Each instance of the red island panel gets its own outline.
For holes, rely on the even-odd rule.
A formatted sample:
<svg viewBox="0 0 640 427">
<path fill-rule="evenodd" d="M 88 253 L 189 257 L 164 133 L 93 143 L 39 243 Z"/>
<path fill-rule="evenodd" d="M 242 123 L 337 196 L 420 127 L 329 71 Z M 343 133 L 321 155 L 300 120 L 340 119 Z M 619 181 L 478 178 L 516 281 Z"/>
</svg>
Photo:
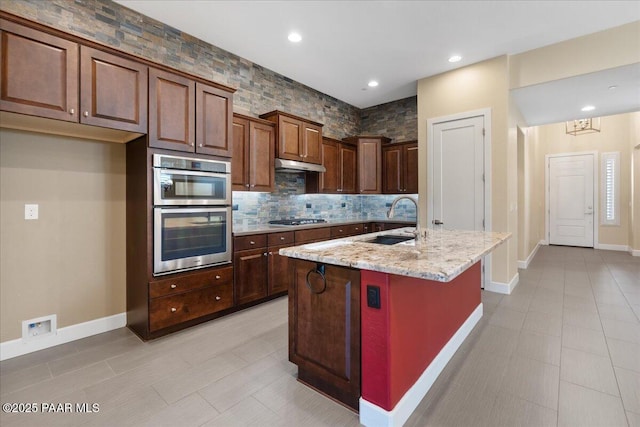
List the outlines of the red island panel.
<svg viewBox="0 0 640 427">
<path fill-rule="evenodd" d="M 361 271 L 361 290 L 362 398 L 390 412 L 402 397 L 414 384 L 437 355 L 481 302 L 481 268 L 478 262 L 452 281 L 444 282 L 433 281 L 364 270 Z M 380 309 L 369 307 L 367 303 L 367 284 L 380 287 Z"/>
</svg>

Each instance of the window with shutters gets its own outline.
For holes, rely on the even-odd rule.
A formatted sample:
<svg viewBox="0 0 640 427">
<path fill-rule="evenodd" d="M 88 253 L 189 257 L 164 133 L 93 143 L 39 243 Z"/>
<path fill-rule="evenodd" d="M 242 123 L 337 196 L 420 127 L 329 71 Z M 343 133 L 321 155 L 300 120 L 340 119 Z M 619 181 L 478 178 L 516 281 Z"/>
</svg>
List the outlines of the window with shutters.
<svg viewBox="0 0 640 427">
<path fill-rule="evenodd" d="M 602 182 L 601 205 L 601 225 L 620 225 L 620 159 L 620 152 L 601 153 L 601 178 Z"/>
</svg>

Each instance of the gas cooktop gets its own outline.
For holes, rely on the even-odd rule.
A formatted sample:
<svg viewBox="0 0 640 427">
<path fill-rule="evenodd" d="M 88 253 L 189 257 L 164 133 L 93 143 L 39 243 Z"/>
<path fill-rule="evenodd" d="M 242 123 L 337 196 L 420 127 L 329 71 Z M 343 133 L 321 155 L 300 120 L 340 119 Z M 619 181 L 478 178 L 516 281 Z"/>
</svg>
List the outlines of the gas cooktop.
<svg viewBox="0 0 640 427">
<path fill-rule="evenodd" d="M 292 218 L 288 219 L 274 220 L 268 222 L 270 225 L 281 226 L 291 226 L 304 225 L 311 224 L 324 223 L 327 221 L 323 219 L 305 218 Z"/>
</svg>

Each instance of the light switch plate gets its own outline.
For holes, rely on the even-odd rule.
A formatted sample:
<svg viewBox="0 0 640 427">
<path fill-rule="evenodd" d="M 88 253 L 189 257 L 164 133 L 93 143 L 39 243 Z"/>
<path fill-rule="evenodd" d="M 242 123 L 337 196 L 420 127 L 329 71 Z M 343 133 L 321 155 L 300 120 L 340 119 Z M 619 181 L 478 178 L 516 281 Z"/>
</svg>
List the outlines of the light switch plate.
<svg viewBox="0 0 640 427">
<path fill-rule="evenodd" d="M 25 204 L 25 220 L 37 220 L 38 218 L 38 207 L 40 207 L 36 204 Z"/>
</svg>

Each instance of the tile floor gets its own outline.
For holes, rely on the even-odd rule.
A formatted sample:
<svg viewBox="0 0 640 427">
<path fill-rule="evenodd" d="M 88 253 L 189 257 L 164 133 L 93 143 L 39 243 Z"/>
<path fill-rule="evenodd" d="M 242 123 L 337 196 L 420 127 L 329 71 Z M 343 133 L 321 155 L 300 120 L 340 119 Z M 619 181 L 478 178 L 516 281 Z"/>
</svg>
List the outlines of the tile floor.
<svg viewBox="0 0 640 427">
<path fill-rule="evenodd" d="M 542 247 L 527 270 L 520 270 L 520 285 L 508 296 L 483 291 L 484 316 L 405 425 L 412 426 L 640 426 L 640 260 L 623 253 L 564 247 Z M 287 361 L 287 302 L 285 297 L 145 344 L 125 328 L 0 362 L 0 398 L 1 402 L 99 403 L 99 413 L 0 414 L 0 425 L 5 426 L 242 426 L 359 426 L 357 415 L 296 382 L 295 367 Z"/>
</svg>

